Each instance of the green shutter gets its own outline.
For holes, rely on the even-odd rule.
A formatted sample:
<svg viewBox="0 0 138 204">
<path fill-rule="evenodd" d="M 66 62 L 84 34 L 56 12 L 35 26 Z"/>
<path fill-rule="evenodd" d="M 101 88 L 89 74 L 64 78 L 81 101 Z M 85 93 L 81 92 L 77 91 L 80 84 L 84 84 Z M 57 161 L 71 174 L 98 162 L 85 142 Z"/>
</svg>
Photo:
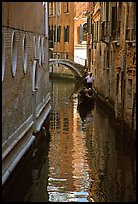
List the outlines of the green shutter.
<svg viewBox="0 0 138 204">
<path fill-rule="evenodd" d="M 67 24 L 67 42 L 69 42 L 69 26 Z"/>
<path fill-rule="evenodd" d="M 54 42 L 56 42 L 56 26 L 54 26 Z"/>
<path fill-rule="evenodd" d="M 61 26 L 59 26 L 58 33 L 58 38 L 59 36 L 58 41 L 59 42 L 60 42 L 61 36 Z"/>
<path fill-rule="evenodd" d="M 66 28 L 64 26 L 64 42 L 66 42 Z"/>
</svg>

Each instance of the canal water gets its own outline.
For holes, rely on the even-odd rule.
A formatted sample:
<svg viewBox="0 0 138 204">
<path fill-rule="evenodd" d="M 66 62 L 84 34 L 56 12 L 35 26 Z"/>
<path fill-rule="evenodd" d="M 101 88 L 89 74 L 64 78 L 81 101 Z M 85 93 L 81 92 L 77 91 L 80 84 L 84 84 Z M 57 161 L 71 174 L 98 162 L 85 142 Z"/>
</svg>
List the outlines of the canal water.
<svg viewBox="0 0 138 204">
<path fill-rule="evenodd" d="M 32 151 L 28 152 L 27 156 L 17 169 L 8 184 L 4 187 L 3 194 L 3 202 L 130 202 L 136 202 L 136 181 L 135 146 L 128 132 L 123 132 L 113 119 L 109 117 L 105 110 L 97 103 L 91 108 L 86 107 L 82 109 L 78 108 L 77 91 L 82 85 L 78 82 L 59 80 L 51 80 L 51 110 L 48 125 L 48 131 L 42 129 L 38 136 Z"/>
</svg>

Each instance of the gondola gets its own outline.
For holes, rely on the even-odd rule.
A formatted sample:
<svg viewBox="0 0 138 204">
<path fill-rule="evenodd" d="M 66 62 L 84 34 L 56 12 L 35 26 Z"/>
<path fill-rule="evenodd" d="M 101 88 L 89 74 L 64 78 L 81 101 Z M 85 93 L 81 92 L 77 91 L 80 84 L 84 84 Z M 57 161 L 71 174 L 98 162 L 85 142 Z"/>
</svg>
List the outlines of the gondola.
<svg viewBox="0 0 138 204">
<path fill-rule="evenodd" d="M 78 105 L 84 106 L 82 105 L 87 106 L 93 106 L 95 101 L 95 97 L 91 88 L 87 89 L 88 88 L 84 87 L 82 89 L 78 94 Z"/>
<path fill-rule="evenodd" d="M 78 104 L 77 109 L 79 113 L 82 120 L 83 121 L 86 117 L 89 112 L 90 114 L 90 112 L 94 107 L 95 101 L 95 97 L 91 89 L 88 89 L 84 87 L 83 88 L 78 94 Z"/>
</svg>

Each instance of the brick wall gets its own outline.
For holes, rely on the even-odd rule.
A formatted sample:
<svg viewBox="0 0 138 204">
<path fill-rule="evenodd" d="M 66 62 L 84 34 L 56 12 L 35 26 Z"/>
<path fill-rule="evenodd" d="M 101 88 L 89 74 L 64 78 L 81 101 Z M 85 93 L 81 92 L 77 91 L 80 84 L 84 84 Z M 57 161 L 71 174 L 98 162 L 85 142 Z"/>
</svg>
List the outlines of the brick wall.
<svg viewBox="0 0 138 204">
<path fill-rule="evenodd" d="M 4 78 L 2 84 L 2 123 L 3 137 L 2 135 L 3 142 L 20 126 L 32 115 L 32 76 L 34 56 L 33 42 L 34 36 L 36 36 L 37 42 L 40 35 L 33 33 L 21 31 L 19 30 L 14 30 L 10 28 L 3 27 L 2 32 L 5 40 L 5 65 Z M 39 81 L 38 85 L 39 89 L 37 93 L 37 106 L 42 102 L 43 98 L 45 98 L 49 92 L 49 86 L 48 84 L 49 80 L 48 65 L 48 61 L 46 51 L 46 39 L 44 42 L 45 58 L 45 62 L 43 65 L 39 65 L 38 69 Z M 11 47 L 12 35 L 13 31 L 15 31 L 17 44 L 17 65 L 16 70 L 15 77 L 12 76 L 11 51 Z M 26 34 L 27 44 L 27 70 L 24 75 L 23 68 L 23 49 L 22 51 L 23 37 Z M 45 37 L 42 34 L 41 37 Z"/>
</svg>

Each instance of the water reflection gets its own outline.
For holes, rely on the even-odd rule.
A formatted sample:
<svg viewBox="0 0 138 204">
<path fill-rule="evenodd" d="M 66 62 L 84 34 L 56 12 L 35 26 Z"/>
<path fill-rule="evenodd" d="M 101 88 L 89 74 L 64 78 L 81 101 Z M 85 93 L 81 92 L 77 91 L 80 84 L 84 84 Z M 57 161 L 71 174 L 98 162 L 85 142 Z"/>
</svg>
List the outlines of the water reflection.
<svg viewBox="0 0 138 204">
<path fill-rule="evenodd" d="M 50 132 L 51 135 L 49 157 L 49 174 L 48 187 L 49 201 L 54 202 L 68 202 L 72 201 L 83 202 L 99 202 L 128 201 L 135 201 L 135 184 L 133 180 L 135 172 L 134 163 L 132 165 L 132 160 L 134 160 L 135 154 L 131 158 L 133 148 L 129 150 L 131 154 L 127 154 L 125 147 L 127 144 L 123 143 L 123 138 L 129 137 L 124 132 L 121 138 L 118 137 L 118 134 L 114 123 L 97 104 L 90 109 L 85 108 L 85 110 L 77 106 L 77 99 L 76 95 L 72 93 L 75 88 L 75 83 L 68 83 L 53 81 L 51 87 L 53 95 L 52 104 Z M 133 165 L 133 171 L 131 170 Z"/>
<path fill-rule="evenodd" d="M 29 160 L 19 165 L 20 173 L 15 172 L 14 176 L 9 183 L 7 189 L 3 190 L 3 202 L 78 202 L 136 202 L 136 171 L 135 148 L 135 143 L 133 143 L 128 133 L 116 125 L 115 121 L 108 116 L 104 110 L 96 102 L 95 106 L 84 113 L 78 107 L 76 91 L 80 85 L 73 82 L 56 81 L 52 80 L 51 83 L 51 101 L 52 109 L 50 113 L 49 126 L 50 138 L 46 137 L 43 129 L 38 136 L 39 140 L 34 147 L 33 155 L 25 157 Z"/>
</svg>

